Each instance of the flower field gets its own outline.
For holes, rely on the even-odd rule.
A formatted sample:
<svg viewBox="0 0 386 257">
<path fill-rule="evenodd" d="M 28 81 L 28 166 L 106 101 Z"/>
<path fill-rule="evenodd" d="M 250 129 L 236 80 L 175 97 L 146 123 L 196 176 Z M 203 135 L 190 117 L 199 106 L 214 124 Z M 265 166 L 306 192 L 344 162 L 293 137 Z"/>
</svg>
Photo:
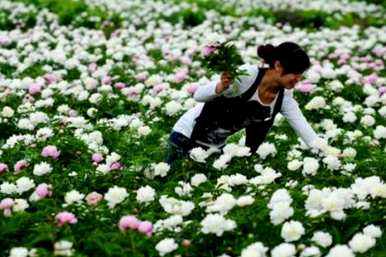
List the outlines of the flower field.
<svg viewBox="0 0 386 257">
<path fill-rule="evenodd" d="M 189 0 L 60 0 L 0 0 L 0 256 L 20 257 L 33 256 L 122 256 L 295 257 L 386 257 L 386 6 L 384 1 L 334 0 L 315 1 Z M 279 114 L 264 143 L 252 154 L 245 145 L 245 131 L 230 136 L 222 154 L 194 147 L 188 159 L 178 161 L 171 167 L 165 163 L 171 129 L 181 115 L 198 103 L 193 98 L 196 88 L 219 79 L 219 74 L 211 74 L 202 63 L 202 51 L 208 41 L 219 38 L 232 40 L 246 64 L 262 65 L 256 54 L 256 46 L 269 43 L 277 45 L 285 41 L 297 42 L 310 56 L 312 65 L 294 91 L 294 95 L 304 115 L 320 138 L 329 143 L 324 153 L 316 147 L 308 147 L 296 134 L 284 117 Z"/>
</svg>

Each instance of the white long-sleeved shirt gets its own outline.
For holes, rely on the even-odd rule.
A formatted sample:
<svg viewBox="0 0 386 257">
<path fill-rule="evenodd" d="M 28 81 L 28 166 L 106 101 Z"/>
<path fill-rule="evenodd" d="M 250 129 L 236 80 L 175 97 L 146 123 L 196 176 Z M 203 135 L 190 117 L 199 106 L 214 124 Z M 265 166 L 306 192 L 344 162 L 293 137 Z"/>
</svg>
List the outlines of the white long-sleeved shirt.
<svg viewBox="0 0 386 257">
<path fill-rule="evenodd" d="M 199 103 L 194 107 L 189 110 L 183 115 L 179 119 L 174 126 L 173 130 L 183 134 L 190 139 L 194 127 L 196 123 L 195 119 L 199 116 L 205 103 L 221 95 L 229 97 L 241 95 L 249 89 L 256 79 L 259 71 L 258 66 L 246 64 L 240 67 L 245 70 L 247 74 L 240 77 L 240 81 L 236 81 L 227 89 L 218 96 L 215 92 L 217 81 L 213 81 L 197 89 L 194 95 L 194 99 Z M 285 89 L 284 93 L 282 106 L 280 112 L 288 121 L 291 126 L 295 131 L 297 135 L 301 137 L 306 144 L 308 145 L 318 137 L 315 132 L 306 120 L 293 96 L 293 89 L 289 90 Z M 278 93 L 275 98 L 269 105 L 263 104 L 259 97 L 258 89 L 253 96 L 247 101 L 258 101 L 260 104 L 271 107 L 271 116 L 278 96 Z"/>
</svg>

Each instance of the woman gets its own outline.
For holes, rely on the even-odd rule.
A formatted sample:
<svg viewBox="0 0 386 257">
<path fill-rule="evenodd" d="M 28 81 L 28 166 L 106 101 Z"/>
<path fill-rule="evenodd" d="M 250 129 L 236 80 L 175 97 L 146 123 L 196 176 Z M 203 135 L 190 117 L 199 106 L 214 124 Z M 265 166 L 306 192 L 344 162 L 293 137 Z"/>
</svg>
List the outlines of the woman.
<svg viewBox="0 0 386 257">
<path fill-rule="evenodd" d="M 205 149 L 212 147 L 220 149 L 224 147 L 226 138 L 241 129 L 246 129 L 246 146 L 250 147 L 251 152 L 255 152 L 266 136 L 267 132 L 272 126 L 276 115 L 280 112 L 288 121 L 297 134 L 310 146 L 311 142 L 318 138 L 312 127 L 308 124 L 297 104 L 296 100 L 292 98 L 294 85 L 302 79 L 302 75 L 310 66 L 310 61 L 306 52 L 293 42 L 285 42 L 275 47 L 269 44 L 258 47 L 258 54 L 270 68 L 260 68 L 255 65 L 244 65 L 240 67 L 248 74 L 241 77 L 239 81 L 233 81 L 227 72 L 222 73 L 220 81 L 214 81 L 204 86 L 198 88 L 194 95 L 194 99 L 199 103 L 193 108 L 187 111 L 174 125 L 170 138 L 170 146 L 167 163 L 171 164 L 174 160 L 188 156 L 190 150 L 195 147 L 201 147 Z"/>
</svg>

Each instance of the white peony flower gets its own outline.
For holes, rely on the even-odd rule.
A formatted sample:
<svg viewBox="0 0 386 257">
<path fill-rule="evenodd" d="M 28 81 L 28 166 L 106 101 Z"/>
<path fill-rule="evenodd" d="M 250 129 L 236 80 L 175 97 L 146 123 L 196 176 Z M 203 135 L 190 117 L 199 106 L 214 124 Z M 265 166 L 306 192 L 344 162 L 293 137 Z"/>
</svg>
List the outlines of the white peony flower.
<svg viewBox="0 0 386 257">
<path fill-rule="evenodd" d="M 158 251 L 161 256 L 163 256 L 177 249 L 178 247 L 178 246 L 173 238 L 166 238 L 161 241 L 155 246 L 156 250 Z"/>
<path fill-rule="evenodd" d="M 151 165 L 154 172 L 154 176 L 156 176 L 165 177 L 170 169 L 170 167 L 167 163 L 161 162 L 160 163 Z"/>
<path fill-rule="evenodd" d="M 328 142 L 324 139 L 318 137 L 318 138 L 315 139 L 311 141 L 309 145 L 311 148 L 319 150 L 323 152 L 327 152 L 329 145 L 328 147 Z"/>
<path fill-rule="evenodd" d="M 9 257 L 28 257 L 29 253 L 28 249 L 24 247 L 13 247 L 10 251 Z"/>
<path fill-rule="evenodd" d="M 265 257 L 267 252 L 268 248 L 264 246 L 261 242 L 257 242 L 248 246 L 244 249 L 243 249 L 241 253 L 241 257 Z"/>
<path fill-rule="evenodd" d="M 232 156 L 228 154 L 223 154 L 216 160 L 215 160 L 212 166 L 217 169 L 219 170 L 223 170 L 223 169 L 227 168 L 229 162 L 232 158 Z"/>
<path fill-rule="evenodd" d="M 315 97 L 311 99 L 311 101 L 306 104 L 305 107 L 306 110 L 315 110 L 323 108 L 326 106 L 326 102 L 324 98 L 320 96 L 315 96 Z"/>
<path fill-rule="evenodd" d="M 228 185 L 232 186 L 236 186 L 246 184 L 248 183 L 248 181 L 247 177 L 239 173 L 235 173 L 237 174 L 230 175 L 227 180 Z"/>
<path fill-rule="evenodd" d="M 377 139 L 386 139 L 386 127 L 385 127 L 381 125 L 377 126 L 373 133 L 374 133 L 374 137 Z"/>
<path fill-rule="evenodd" d="M 323 162 L 328 165 L 326 166 L 331 170 L 337 170 L 341 167 L 341 163 L 339 159 L 335 156 L 329 155 L 323 159 Z"/>
<path fill-rule="evenodd" d="M 143 122 L 139 119 L 138 118 L 134 118 L 130 123 L 129 127 L 135 129 L 137 129 L 141 126 L 143 126 Z"/>
<path fill-rule="evenodd" d="M 270 220 L 272 224 L 277 225 L 282 223 L 287 219 L 291 217 L 294 213 L 294 211 L 289 202 L 283 201 L 284 202 L 275 203 L 271 209 L 270 216 Z"/>
<path fill-rule="evenodd" d="M 175 230 L 173 231 L 180 229 L 181 228 L 177 227 L 183 223 L 183 219 L 182 216 L 178 215 L 173 215 L 168 218 L 164 220 L 158 220 L 154 225 L 154 232 L 156 232 L 161 231 L 166 229 L 169 230 Z"/>
<path fill-rule="evenodd" d="M 253 204 L 253 203 L 255 200 L 252 196 L 248 195 L 244 196 L 242 196 L 237 199 L 237 205 L 241 207 L 243 207 Z"/>
<path fill-rule="evenodd" d="M 136 200 L 141 203 L 145 203 L 153 201 L 155 198 L 155 190 L 151 187 L 147 185 L 148 186 L 144 186 L 138 189 L 136 192 L 137 193 Z"/>
<path fill-rule="evenodd" d="M 363 229 L 363 233 L 366 235 L 370 236 L 374 238 L 377 238 L 382 236 L 382 232 L 380 228 L 377 226 L 373 225 L 369 225 L 367 226 Z"/>
<path fill-rule="evenodd" d="M 385 118 L 386 116 L 386 106 L 381 107 L 378 111 L 378 112 L 381 116 Z"/>
<path fill-rule="evenodd" d="M 298 241 L 305 232 L 305 230 L 303 226 L 300 222 L 296 221 L 288 221 L 290 222 L 285 222 L 282 228 L 281 233 L 281 237 L 287 242 Z"/>
<path fill-rule="evenodd" d="M 34 112 L 36 113 L 31 113 L 29 116 L 30 122 L 35 126 L 41 123 L 47 123 L 49 120 L 48 115 L 42 112 Z"/>
<path fill-rule="evenodd" d="M 353 257 L 355 256 L 351 249 L 348 246 L 344 245 L 337 245 L 330 249 L 330 250 L 326 256 L 327 257 Z"/>
<path fill-rule="evenodd" d="M 48 138 L 53 136 L 54 134 L 52 129 L 47 127 L 43 127 L 45 128 L 38 129 L 38 131 L 36 133 L 36 138 L 41 141 L 44 141 L 48 139 Z"/>
<path fill-rule="evenodd" d="M 283 243 L 275 247 L 271 250 L 271 256 L 274 257 L 294 257 L 296 253 L 296 249 L 294 245 L 292 244 L 287 243 Z"/>
<path fill-rule="evenodd" d="M 353 158 L 356 156 L 357 152 L 354 148 L 350 147 L 348 147 L 344 149 L 342 155 L 346 157 Z"/>
<path fill-rule="evenodd" d="M 172 197 L 168 197 L 164 195 L 162 195 L 159 201 L 162 207 L 166 212 L 171 214 L 185 216 L 189 215 L 194 208 L 194 203 L 190 201 L 186 201 L 178 200 Z"/>
<path fill-rule="evenodd" d="M 180 185 L 175 188 L 175 192 L 180 196 L 188 196 L 190 197 L 193 190 L 193 189 L 189 183 L 186 183 L 182 181 L 179 181 L 178 184 Z"/>
<path fill-rule="evenodd" d="M 73 243 L 69 241 L 65 240 L 61 240 L 61 241 L 55 243 L 54 246 L 54 255 L 65 256 L 72 256 L 73 252 L 72 245 L 73 247 Z"/>
<path fill-rule="evenodd" d="M 221 43 L 225 42 L 226 39 L 224 35 L 215 32 L 211 32 L 206 34 L 204 42 L 205 42 L 205 45 L 212 45 L 217 43 Z"/>
<path fill-rule="evenodd" d="M 315 242 L 317 244 L 325 248 L 326 248 L 332 244 L 332 237 L 329 233 L 320 231 L 315 231 L 311 240 Z"/>
<path fill-rule="evenodd" d="M 374 246 L 376 242 L 374 238 L 368 235 L 362 233 L 358 233 L 354 235 L 354 237 L 350 240 L 349 244 L 350 248 L 355 252 L 363 253 L 367 251 Z"/>
<path fill-rule="evenodd" d="M 107 174 L 111 169 L 109 165 L 105 164 L 99 164 L 96 169 L 97 173 L 103 174 Z"/>
<path fill-rule="evenodd" d="M 200 147 L 196 147 L 190 150 L 190 156 L 194 161 L 202 163 L 205 163 L 206 158 L 210 155 L 202 148 Z"/>
<path fill-rule="evenodd" d="M 7 106 L 3 107 L 3 108 L 0 115 L 3 117 L 8 118 L 12 117 L 14 115 L 14 111 L 11 107 Z"/>
<path fill-rule="evenodd" d="M 229 143 L 231 144 L 227 144 L 223 149 L 223 152 L 232 156 L 233 157 L 241 157 L 248 156 L 252 153 L 250 153 L 250 148 L 245 146 L 241 146 L 233 143 Z"/>
<path fill-rule="evenodd" d="M 306 176 L 307 175 L 312 175 L 310 176 L 316 175 L 317 171 L 319 168 L 319 162 L 317 159 L 310 157 L 305 157 L 303 161 L 303 167 L 302 174 Z"/>
<path fill-rule="evenodd" d="M 32 130 L 35 128 L 35 127 L 29 119 L 23 118 L 19 120 L 17 124 L 17 127 L 21 129 Z"/>
<path fill-rule="evenodd" d="M 16 190 L 18 194 L 22 194 L 24 192 L 28 191 L 36 186 L 33 180 L 27 177 L 22 177 L 17 180 L 16 181 L 16 185 L 17 189 Z"/>
<path fill-rule="evenodd" d="M 290 206 L 292 202 L 292 198 L 291 197 L 286 189 L 278 189 L 273 194 L 268 204 L 268 207 L 272 210 L 269 214 L 270 218 L 272 224 L 277 225 L 282 223 L 287 219 L 291 217 L 294 213 L 294 209 Z"/>
<path fill-rule="evenodd" d="M 3 182 L 0 186 L 0 192 L 4 194 L 12 194 L 17 192 L 17 186 L 15 184 L 7 182 Z"/>
<path fill-rule="evenodd" d="M 226 193 L 224 193 L 218 197 L 214 202 L 207 207 L 206 212 L 218 212 L 223 215 L 225 214 L 233 208 L 236 204 L 236 200 L 232 194 Z"/>
<path fill-rule="evenodd" d="M 66 193 L 64 199 L 67 204 L 70 205 L 74 203 L 78 203 L 78 204 L 82 203 L 83 198 L 84 200 L 85 195 L 80 193 L 76 190 L 71 190 L 71 191 Z"/>
<path fill-rule="evenodd" d="M 172 102 L 169 102 L 165 105 L 166 113 L 168 116 L 173 116 L 179 112 L 183 109 L 183 107 L 179 102 L 175 101 L 170 101 Z"/>
<path fill-rule="evenodd" d="M 293 200 L 292 199 L 288 191 L 288 190 L 282 188 L 275 191 L 271 197 L 271 198 L 268 205 L 269 208 L 273 208 L 275 204 L 282 202 L 286 202 L 290 204 L 291 204 Z"/>
<path fill-rule="evenodd" d="M 198 173 L 200 174 L 195 174 L 191 179 L 191 185 L 197 187 L 202 183 L 206 182 L 207 181 L 207 177 L 202 173 Z"/>
<path fill-rule="evenodd" d="M 33 174 L 37 176 L 41 176 L 50 173 L 52 170 L 52 168 L 50 164 L 46 162 L 42 162 L 40 163 L 35 165 L 33 170 Z"/>
<path fill-rule="evenodd" d="M 292 171 L 294 171 L 300 168 L 303 164 L 301 161 L 297 160 L 293 160 L 289 162 L 287 166 L 288 169 Z"/>
<path fill-rule="evenodd" d="M 146 136 L 151 133 L 152 130 L 151 129 L 149 126 L 142 126 L 138 128 L 138 134 L 141 136 Z"/>
<path fill-rule="evenodd" d="M 352 112 L 348 112 L 344 114 L 343 119 L 342 117 L 343 122 L 350 123 L 352 123 L 356 121 L 357 119 L 356 115 Z"/>
<path fill-rule="evenodd" d="M 314 246 L 310 247 L 308 247 L 303 250 L 300 255 L 300 257 L 319 257 L 321 256 L 321 252 L 320 252 L 319 248 L 318 248 Z"/>
<path fill-rule="evenodd" d="M 124 201 L 128 196 L 128 194 L 125 188 L 115 186 L 111 188 L 110 187 L 107 193 L 105 193 L 104 198 L 108 203 L 109 208 L 114 208 L 115 206 L 116 205 Z"/>
<path fill-rule="evenodd" d="M 360 122 L 361 122 L 362 125 L 366 127 L 370 127 L 374 125 L 375 123 L 375 119 L 370 115 L 366 115 L 362 117 Z"/>
<path fill-rule="evenodd" d="M 12 210 L 15 212 L 21 212 L 23 211 L 29 207 L 29 205 L 27 201 L 23 199 L 15 199 L 14 201 L 14 205 L 12 206 Z"/>
<path fill-rule="evenodd" d="M 218 214 L 208 214 L 200 223 L 202 227 L 201 232 L 205 234 L 215 234 L 218 236 L 222 236 L 223 232 L 234 230 L 232 229 L 236 228 L 236 224 L 233 220 L 227 219 L 225 219 L 222 215 Z"/>
<path fill-rule="evenodd" d="M 274 144 L 268 143 L 264 143 L 260 145 L 257 151 L 257 154 L 261 157 L 259 158 L 265 159 L 269 155 L 275 156 L 277 152 L 276 148 L 275 148 Z"/>
</svg>

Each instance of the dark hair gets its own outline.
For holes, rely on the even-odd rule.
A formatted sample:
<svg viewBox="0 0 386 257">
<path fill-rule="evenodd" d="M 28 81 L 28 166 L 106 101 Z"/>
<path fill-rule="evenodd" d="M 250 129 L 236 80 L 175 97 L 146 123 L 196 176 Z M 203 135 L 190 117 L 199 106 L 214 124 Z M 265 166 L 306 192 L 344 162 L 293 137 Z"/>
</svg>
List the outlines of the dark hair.
<svg viewBox="0 0 386 257">
<path fill-rule="evenodd" d="M 284 74 L 292 73 L 295 74 L 300 74 L 307 70 L 311 66 L 309 57 L 306 52 L 295 43 L 291 42 L 284 42 L 277 46 L 276 47 L 270 44 L 262 45 L 258 47 L 257 52 L 258 56 L 263 59 L 265 63 L 269 64 L 270 68 L 274 68 L 275 61 L 278 60 L 282 66 L 284 70 Z"/>
</svg>

